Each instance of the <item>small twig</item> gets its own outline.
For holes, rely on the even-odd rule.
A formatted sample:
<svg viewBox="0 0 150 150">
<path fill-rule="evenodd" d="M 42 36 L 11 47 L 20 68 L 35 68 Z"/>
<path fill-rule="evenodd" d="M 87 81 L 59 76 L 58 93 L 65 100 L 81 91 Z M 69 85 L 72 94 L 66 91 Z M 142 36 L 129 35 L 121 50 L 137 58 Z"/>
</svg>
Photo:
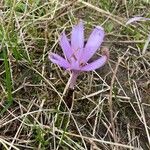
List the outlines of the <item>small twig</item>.
<svg viewBox="0 0 150 150">
<path fill-rule="evenodd" d="M 114 70 L 111 82 L 110 89 L 109 104 L 110 114 L 111 120 L 111 124 L 113 135 L 114 141 L 117 142 L 117 140 L 116 137 L 117 139 L 115 132 L 115 126 L 113 116 L 113 105 L 112 101 L 113 95 L 112 96 L 113 87 L 115 80 L 115 79 L 119 65 L 122 59 L 120 56 L 118 59 L 118 62 L 117 62 L 115 70 Z"/>
<path fill-rule="evenodd" d="M 134 149 L 141 150 L 137 148 L 132 146 L 126 145 L 120 143 L 116 143 L 115 141 L 115 143 L 110 141 L 100 140 L 98 139 L 85 136 L 78 135 L 70 132 L 65 132 L 66 134 L 67 135 L 80 138 L 87 140 L 94 141 L 92 142 L 97 142 L 105 144 L 114 145 L 115 146 L 124 148 L 129 149 L 133 149 L 136 150 Z M 55 129 L 56 131 L 62 133 L 63 133 L 63 131 L 56 128 Z M 50 128 L 49 126 L 45 126 L 43 127 Z"/>
</svg>

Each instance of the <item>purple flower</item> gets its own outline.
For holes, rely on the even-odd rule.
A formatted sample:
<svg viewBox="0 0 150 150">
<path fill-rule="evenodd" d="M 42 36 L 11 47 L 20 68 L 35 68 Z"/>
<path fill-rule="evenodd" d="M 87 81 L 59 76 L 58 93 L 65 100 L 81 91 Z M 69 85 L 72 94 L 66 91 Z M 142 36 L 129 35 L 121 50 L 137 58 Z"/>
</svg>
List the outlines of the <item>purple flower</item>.
<svg viewBox="0 0 150 150">
<path fill-rule="evenodd" d="M 131 24 L 132 22 L 143 21 L 141 20 L 147 21 L 145 20 L 150 20 L 150 18 L 141 17 L 139 16 L 135 16 L 137 17 L 130 18 L 126 23 L 126 25 Z"/>
<path fill-rule="evenodd" d="M 101 45 L 103 41 L 104 37 L 104 29 L 100 26 L 96 26 L 93 30 L 87 41 L 85 45 L 84 44 L 84 27 L 82 22 L 81 20 L 78 24 L 73 27 L 71 34 L 71 41 L 70 43 L 65 33 L 63 32 L 60 38 L 59 43 L 63 51 L 65 58 L 62 57 L 57 54 L 51 53 L 49 55 L 49 59 L 54 63 L 70 71 L 71 73 L 71 78 L 69 87 L 73 89 L 77 78 L 80 73 L 80 72 L 87 71 L 91 71 L 99 68 L 103 66 L 107 61 L 109 56 L 109 52 L 106 48 L 103 52 L 102 56 L 98 59 L 90 63 L 88 63 L 89 59 L 95 54 L 97 50 Z"/>
</svg>

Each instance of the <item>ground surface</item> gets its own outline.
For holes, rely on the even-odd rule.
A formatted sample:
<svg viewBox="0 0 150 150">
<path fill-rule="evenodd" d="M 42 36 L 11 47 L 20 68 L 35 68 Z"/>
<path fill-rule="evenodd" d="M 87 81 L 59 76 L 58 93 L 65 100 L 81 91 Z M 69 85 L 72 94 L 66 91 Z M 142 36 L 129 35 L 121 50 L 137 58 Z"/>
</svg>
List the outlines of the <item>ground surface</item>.
<svg viewBox="0 0 150 150">
<path fill-rule="evenodd" d="M 150 30 L 150 22 L 143 21 L 126 26 L 125 24 L 127 20 L 135 15 L 150 17 L 150 4 L 149 0 L 86 0 L 88 1 L 76 0 L 37 0 L 1 0 L 0 5 L 0 112 L 0 149 L 33 150 L 31 149 L 48 150 L 68 150 L 72 149 L 77 150 L 111 150 L 141 149 L 146 150 L 150 149 L 150 136 L 149 134 L 150 122 L 150 46 L 145 44 Z M 69 77 L 68 72 L 49 61 L 47 55 L 50 51 L 62 54 L 58 41 L 60 33 L 64 30 L 69 34 L 73 25 L 77 23 L 81 18 L 85 24 L 86 38 L 95 25 L 101 25 L 104 27 L 106 34 L 103 46 L 107 46 L 110 51 L 110 57 L 109 61 L 104 67 L 93 72 L 83 73 L 78 78 L 73 97 L 73 106 L 70 111 L 66 109 L 62 99 L 68 94 L 64 91 Z M 95 57 L 102 53 L 99 48 Z"/>
</svg>

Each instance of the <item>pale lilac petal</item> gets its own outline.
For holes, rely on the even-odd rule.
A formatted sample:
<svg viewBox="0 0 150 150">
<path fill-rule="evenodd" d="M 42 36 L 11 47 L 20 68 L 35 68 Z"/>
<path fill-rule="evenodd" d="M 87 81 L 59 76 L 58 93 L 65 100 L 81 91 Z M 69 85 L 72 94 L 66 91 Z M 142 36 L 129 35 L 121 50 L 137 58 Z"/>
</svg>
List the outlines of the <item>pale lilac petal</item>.
<svg viewBox="0 0 150 150">
<path fill-rule="evenodd" d="M 147 18 L 138 16 L 133 18 L 132 18 L 127 21 L 126 24 L 127 25 L 137 21 L 148 20 L 150 20 L 150 18 Z"/>
<path fill-rule="evenodd" d="M 84 50 L 83 55 L 81 59 L 81 61 L 86 62 L 93 56 L 102 43 L 104 38 L 104 29 L 102 27 L 98 26 L 92 31 L 92 32 L 88 40 Z"/>
<path fill-rule="evenodd" d="M 63 32 L 61 36 L 60 35 L 60 39 L 59 43 L 62 49 L 65 56 L 69 61 L 70 59 L 73 54 L 73 50 L 72 52 L 71 46 L 65 33 Z"/>
<path fill-rule="evenodd" d="M 57 54 L 53 53 L 50 53 L 48 56 L 51 61 L 56 64 L 60 66 L 61 67 L 66 68 L 64 69 L 68 69 L 70 66 L 69 62 L 62 57 Z"/>
<path fill-rule="evenodd" d="M 80 70 L 82 68 L 79 66 L 79 62 L 77 61 L 72 57 L 71 60 L 70 69 L 73 70 Z"/>
<path fill-rule="evenodd" d="M 84 66 L 84 68 L 83 66 L 81 70 L 84 71 L 92 71 L 97 69 L 101 67 L 107 62 L 108 58 L 106 55 L 104 55 L 95 61 Z"/>
<path fill-rule="evenodd" d="M 84 46 L 84 30 L 83 23 L 81 20 L 78 24 L 73 27 L 71 35 L 71 45 L 73 52 L 74 50 L 74 55 L 78 58 L 79 58 Z"/>
</svg>

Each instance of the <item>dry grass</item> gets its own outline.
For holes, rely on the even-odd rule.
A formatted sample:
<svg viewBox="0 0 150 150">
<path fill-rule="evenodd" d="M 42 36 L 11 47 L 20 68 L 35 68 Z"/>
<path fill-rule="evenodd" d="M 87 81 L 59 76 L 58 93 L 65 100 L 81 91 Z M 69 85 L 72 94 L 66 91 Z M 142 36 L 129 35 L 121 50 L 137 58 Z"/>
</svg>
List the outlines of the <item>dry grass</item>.
<svg viewBox="0 0 150 150">
<path fill-rule="evenodd" d="M 5 150 L 20 150 L 25 149 L 54 150 L 122 150 L 150 150 L 150 97 L 150 48 L 148 38 L 150 30 L 149 22 L 140 22 L 127 26 L 125 24 L 128 19 L 135 15 L 142 15 L 146 17 L 150 17 L 149 7 L 150 3 L 148 0 L 133 0 L 129 1 L 125 0 L 89 0 L 85 1 L 81 0 L 52 0 L 48 1 L 44 0 L 40 1 L 32 0 L 2 0 L 0 3 L 0 149 Z M 69 34 L 72 26 L 80 19 L 84 20 L 86 31 L 86 38 L 94 25 L 102 25 L 105 29 L 106 33 L 106 37 L 103 45 L 109 47 L 110 53 L 109 63 L 102 68 L 95 71 L 81 74 L 78 79 L 73 96 L 73 105 L 71 109 L 67 108 L 64 99 L 67 93 L 69 76 L 68 72 L 48 61 L 47 54 L 51 52 L 63 53 L 58 44 L 58 38 L 63 29 Z M 100 50 L 96 54 L 100 56 Z"/>
</svg>

